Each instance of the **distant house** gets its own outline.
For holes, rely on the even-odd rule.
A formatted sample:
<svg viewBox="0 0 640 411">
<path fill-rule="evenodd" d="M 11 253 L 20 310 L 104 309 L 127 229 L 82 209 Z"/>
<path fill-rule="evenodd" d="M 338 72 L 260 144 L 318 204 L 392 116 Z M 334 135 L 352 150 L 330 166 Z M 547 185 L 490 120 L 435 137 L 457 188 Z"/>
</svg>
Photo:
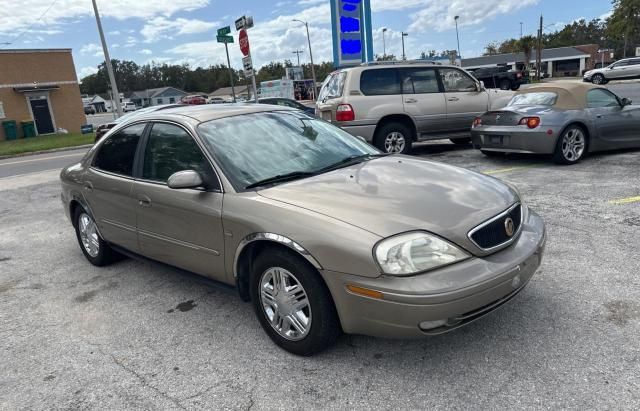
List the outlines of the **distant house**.
<svg viewBox="0 0 640 411">
<path fill-rule="evenodd" d="M 171 104 L 180 102 L 181 98 L 189 94 L 179 89 L 172 87 L 163 87 L 161 88 L 157 88 L 140 91 L 135 91 L 128 96 L 129 100 L 131 101 L 139 107 L 143 107 L 167 104 Z"/>
<path fill-rule="evenodd" d="M 224 87 L 220 88 L 209 94 L 209 98 L 215 97 L 222 98 L 226 100 L 232 100 L 232 87 Z M 242 86 L 238 84 L 235 88 L 235 94 L 237 98 L 243 98 L 248 99 L 251 93 L 246 85 Z"/>
<path fill-rule="evenodd" d="M 89 106 L 93 107 L 96 113 L 102 113 L 108 111 L 107 105 L 107 101 L 99 95 L 92 96 L 83 96 L 82 100 L 84 108 Z M 109 110 L 111 106 L 109 103 Z"/>
</svg>

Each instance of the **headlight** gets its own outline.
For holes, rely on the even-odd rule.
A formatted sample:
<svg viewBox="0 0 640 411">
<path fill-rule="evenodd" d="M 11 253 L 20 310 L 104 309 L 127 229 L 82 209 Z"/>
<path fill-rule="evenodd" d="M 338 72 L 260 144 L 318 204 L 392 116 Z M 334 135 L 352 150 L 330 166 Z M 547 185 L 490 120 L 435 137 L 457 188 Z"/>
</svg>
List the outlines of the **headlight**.
<svg viewBox="0 0 640 411">
<path fill-rule="evenodd" d="M 457 262 L 468 258 L 471 256 L 456 246 L 440 238 L 425 232 L 411 232 L 382 240 L 375 248 L 374 254 L 378 263 L 385 274 L 396 275 L 409 275 Z"/>
</svg>

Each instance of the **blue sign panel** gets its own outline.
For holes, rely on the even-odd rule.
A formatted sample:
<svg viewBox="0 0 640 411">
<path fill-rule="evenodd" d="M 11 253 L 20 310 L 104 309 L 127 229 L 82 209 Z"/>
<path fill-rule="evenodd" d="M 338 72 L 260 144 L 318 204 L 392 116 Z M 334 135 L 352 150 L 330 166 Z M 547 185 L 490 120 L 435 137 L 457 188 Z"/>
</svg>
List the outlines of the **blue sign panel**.
<svg viewBox="0 0 640 411">
<path fill-rule="evenodd" d="M 373 47 L 372 42 L 370 0 L 331 0 L 331 9 L 333 36 L 334 66 L 341 67 L 357 65 L 363 62 L 373 60 Z"/>
</svg>

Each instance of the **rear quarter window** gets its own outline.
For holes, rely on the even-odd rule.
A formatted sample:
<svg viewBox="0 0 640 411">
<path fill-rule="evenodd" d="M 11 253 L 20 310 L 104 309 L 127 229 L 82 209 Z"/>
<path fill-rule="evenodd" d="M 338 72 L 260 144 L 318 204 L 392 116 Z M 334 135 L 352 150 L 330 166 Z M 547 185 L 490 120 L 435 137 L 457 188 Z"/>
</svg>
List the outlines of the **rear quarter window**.
<svg viewBox="0 0 640 411">
<path fill-rule="evenodd" d="M 397 69 L 372 69 L 370 70 L 366 70 L 361 73 L 360 84 L 360 90 L 365 95 L 397 95 L 401 94 L 401 87 Z"/>
</svg>

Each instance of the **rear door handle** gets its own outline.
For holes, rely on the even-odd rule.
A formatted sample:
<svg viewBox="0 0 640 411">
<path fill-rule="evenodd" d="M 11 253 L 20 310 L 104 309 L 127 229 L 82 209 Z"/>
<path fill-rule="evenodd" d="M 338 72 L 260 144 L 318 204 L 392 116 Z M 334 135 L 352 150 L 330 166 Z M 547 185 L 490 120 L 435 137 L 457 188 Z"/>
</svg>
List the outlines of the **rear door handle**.
<svg viewBox="0 0 640 411">
<path fill-rule="evenodd" d="M 595 116 L 597 117 L 595 118 L 598 118 L 599 119 L 604 117 L 604 115 L 600 114 Z"/>
<path fill-rule="evenodd" d="M 405 103 L 417 103 L 417 100 L 412 98 L 409 98 L 405 100 Z"/>
<path fill-rule="evenodd" d="M 152 203 L 151 199 L 148 197 L 144 195 L 139 195 L 138 198 L 138 202 L 140 206 L 145 207 L 151 207 Z"/>
<path fill-rule="evenodd" d="M 93 186 L 91 182 L 87 181 L 88 182 L 85 182 L 83 187 L 85 191 L 92 192 L 93 190 Z"/>
<path fill-rule="evenodd" d="M 455 97 L 451 97 L 446 100 L 453 102 L 458 101 L 459 101 L 459 98 Z"/>
</svg>

